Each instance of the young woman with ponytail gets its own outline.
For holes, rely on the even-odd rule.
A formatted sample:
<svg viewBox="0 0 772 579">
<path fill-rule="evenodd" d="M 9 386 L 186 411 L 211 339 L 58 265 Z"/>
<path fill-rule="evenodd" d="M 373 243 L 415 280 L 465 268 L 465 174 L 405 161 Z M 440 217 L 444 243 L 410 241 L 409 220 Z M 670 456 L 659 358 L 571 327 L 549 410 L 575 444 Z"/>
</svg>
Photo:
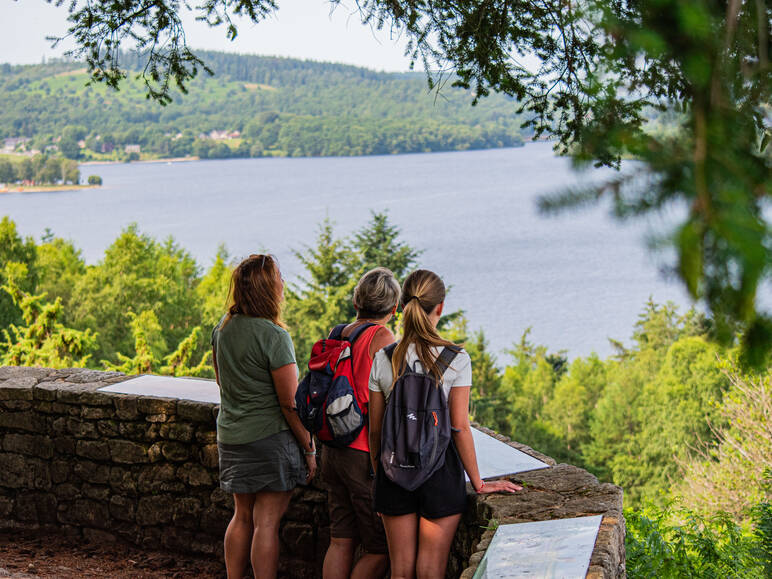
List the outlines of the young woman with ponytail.
<svg viewBox="0 0 772 579">
<path fill-rule="evenodd" d="M 316 468 L 316 452 L 312 438 L 303 426 L 295 410 L 295 394 L 298 383 L 294 347 L 280 315 L 284 286 L 277 261 L 270 254 L 250 255 L 236 267 L 232 276 L 228 310 L 212 333 L 213 361 L 221 396 L 221 403 L 217 421 L 217 439 L 219 455 L 220 487 L 234 497 L 235 511 L 226 531 L 224 541 L 226 570 L 229 578 L 241 578 L 250 559 L 255 579 L 276 578 L 279 552 L 279 523 L 288 506 L 293 488 L 313 478 Z"/>
<path fill-rule="evenodd" d="M 403 285 L 400 300 L 403 309 L 402 334 L 390 361 L 384 351 L 376 353 L 370 376 L 369 432 L 371 460 L 376 473 L 374 508 L 382 517 L 387 537 L 392 579 L 423 579 L 444 578 L 452 540 L 466 505 L 465 470 L 477 493 L 514 492 L 522 488 L 506 480 L 484 483 L 480 477 L 468 414 L 472 378 L 470 357 L 462 348 L 449 367 L 443 370 L 437 363 L 437 358 L 444 347 L 458 347 L 440 336 L 436 328 L 444 307 L 445 287 L 439 276 L 429 270 L 417 270 L 409 275 Z M 423 372 L 433 375 L 448 401 L 453 437 L 445 452 L 444 465 L 414 491 L 404 489 L 385 476 L 379 460 L 381 430 L 386 403 L 397 379 L 409 364 L 413 368 L 418 361 Z"/>
</svg>

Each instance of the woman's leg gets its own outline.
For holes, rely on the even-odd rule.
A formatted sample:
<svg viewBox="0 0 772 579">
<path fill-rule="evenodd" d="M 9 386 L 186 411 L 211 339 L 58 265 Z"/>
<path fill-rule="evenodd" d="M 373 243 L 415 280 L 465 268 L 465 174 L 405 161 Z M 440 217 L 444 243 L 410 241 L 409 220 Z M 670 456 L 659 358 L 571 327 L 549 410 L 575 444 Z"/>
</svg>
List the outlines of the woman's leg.
<svg viewBox="0 0 772 579">
<path fill-rule="evenodd" d="M 277 575 L 279 551 L 279 538 L 278 534 L 280 521 L 287 509 L 293 491 L 276 492 L 272 491 L 262 491 L 255 495 L 253 511 L 253 520 L 254 530 L 251 549 L 251 561 L 255 579 L 274 579 Z"/>
<path fill-rule="evenodd" d="M 452 542 L 462 514 L 458 514 L 435 519 L 420 518 L 418 536 L 418 551 L 416 567 L 418 579 L 444 579 Z"/>
<path fill-rule="evenodd" d="M 391 562 L 391 579 L 415 579 L 418 538 L 418 516 L 415 512 L 407 515 L 395 516 L 382 516 L 388 544 L 388 548 Z"/>
<path fill-rule="evenodd" d="M 353 560 L 354 550 L 356 546 L 355 540 L 351 538 L 347 538 L 331 537 L 330 544 L 325 556 L 323 564 L 323 579 L 349 579 Z"/>
<path fill-rule="evenodd" d="M 224 542 L 226 570 L 229 579 L 242 579 L 249 558 L 253 533 L 253 509 L 255 501 L 255 494 L 244 494 L 238 493 L 234 495 L 235 512 L 226 530 Z"/>
<path fill-rule="evenodd" d="M 357 543 L 355 539 L 332 537 L 323 564 L 323 579 L 383 579 L 388 566 L 388 558 L 386 554 L 366 553 L 359 558 L 352 569 L 354 553 Z"/>
<path fill-rule="evenodd" d="M 388 565 L 388 558 L 386 554 L 366 553 L 359 558 L 352 571 L 350 579 L 382 579 L 386 572 Z"/>
<path fill-rule="evenodd" d="M 323 452 L 321 464 L 321 478 L 328 492 L 328 507 L 330 523 L 331 540 L 323 562 L 323 579 L 349 579 L 353 562 L 354 551 L 358 542 L 356 530 L 356 520 L 351 502 L 352 496 L 347 484 L 349 480 L 349 472 L 345 469 L 348 465 L 347 459 L 351 458 L 352 454 L 360 451 L 323 446 Z M 345 476 L 340 476 L 341 470 Z"/>
</svg>

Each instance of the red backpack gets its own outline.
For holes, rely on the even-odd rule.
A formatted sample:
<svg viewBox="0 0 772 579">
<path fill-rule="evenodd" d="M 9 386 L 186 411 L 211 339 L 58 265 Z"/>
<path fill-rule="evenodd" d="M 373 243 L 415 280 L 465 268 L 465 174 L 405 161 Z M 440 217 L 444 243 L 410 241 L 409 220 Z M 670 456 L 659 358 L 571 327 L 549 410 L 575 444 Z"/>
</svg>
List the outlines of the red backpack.
<svg viewBox="0 0 772 579">
<path fill-rule="evenodd" d="M 354 386 L 354 373 L 352 355 L 353 344 L 360 337 L 362 333 L 374 324 L 366 323 L 356 329 L 350 336 L 343 338 L 342 331 L 348 324 L 342 324 L 335 327 L 328 338 L 317 341 L 312 348 L 311 356 L 308 366 L 309 371 L 299 384 L 295 399 L 299 417 L 306 429 L 324 442 L 333 446 L 345 447 L 351 444 L 357 437 L 366 423 L 367 402 Z"/>
</svg>

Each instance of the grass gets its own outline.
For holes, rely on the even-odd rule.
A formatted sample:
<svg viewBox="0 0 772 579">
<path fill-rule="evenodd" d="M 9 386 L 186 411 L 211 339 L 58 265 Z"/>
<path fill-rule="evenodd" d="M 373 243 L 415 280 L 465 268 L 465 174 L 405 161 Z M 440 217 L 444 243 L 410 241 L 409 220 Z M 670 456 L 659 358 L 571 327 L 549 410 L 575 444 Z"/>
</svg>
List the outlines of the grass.
<svg viewBox="0 0 772 579">
<path fill-rule="evenodd" d="M 19 164 L 25 159 L 31 159 L 32 156 L 24 154 L 10 154 L 0 153 L 0 160 L 7 160 L 13 163 Z"/>
</svg>

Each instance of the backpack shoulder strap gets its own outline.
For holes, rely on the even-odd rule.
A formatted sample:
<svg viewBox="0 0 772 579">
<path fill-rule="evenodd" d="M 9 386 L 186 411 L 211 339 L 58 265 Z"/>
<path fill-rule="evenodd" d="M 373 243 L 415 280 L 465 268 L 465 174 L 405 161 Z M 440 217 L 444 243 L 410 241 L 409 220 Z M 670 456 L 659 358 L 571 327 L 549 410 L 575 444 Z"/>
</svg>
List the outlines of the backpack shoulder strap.
<svg viewBox="0 0 772 579">
<path fill-rule="evenodd" d="M 391 361 L 393 357 L 393 355 L 397 345 L 396 341 L 395 343 L 389 345 L 384 348 L 383 349 L 389 361 Z"/>
<path fill-rule="evenodd" d="M 460 353 L 461 349 L 455 346 L 453 347 L 444 347 L 437 359 L 438 364 L 443 373 L 448 368 L 449 368 L 452 362 L 459 353 Z"/>
<path fill-rule="evenodd" d="M 354 330 L 350 335 L 343 339 L 347 340 L 352 344 L 368 329 L 376 324 L 369 322 L 364 324 L 363 324 Z"/>
<path fill-rule="evenodd" d="M 343 339 L 342 334 L 343 329 L 348 325 L 344 323 L 345 324 L 340 324 L 335 326 L 331 331 L 327 339 L 334 339 L 339 340 Z"/>
</svg>

